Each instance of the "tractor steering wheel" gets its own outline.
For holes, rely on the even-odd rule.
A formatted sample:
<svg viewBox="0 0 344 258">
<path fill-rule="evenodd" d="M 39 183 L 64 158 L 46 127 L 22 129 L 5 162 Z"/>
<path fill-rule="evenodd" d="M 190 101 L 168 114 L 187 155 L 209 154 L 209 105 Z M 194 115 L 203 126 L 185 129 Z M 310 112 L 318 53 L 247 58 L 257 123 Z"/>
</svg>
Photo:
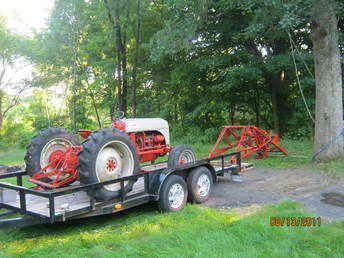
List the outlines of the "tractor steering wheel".
<svg viewBox="0 0 344 258">
<path fill-rule="evenodd" d="M 122 111 L 116 111 L 118 112 L 114 112 L 110 114 L 111 118 L 111 121 L 114 122 L 118 120 L 120 120 L 124 118 L 124 112 Z"/>
<path fill-rule="evenodd" d="M 116 111 L 118 112 L 114 112 L 110 114 L 110 117 L 108 117 L 103 120 L 103 124 L 106 125 L 112 125 L 115 121 L 120 120 L 124 118 L 124 112 L 122 111 Z"/>
</svg>

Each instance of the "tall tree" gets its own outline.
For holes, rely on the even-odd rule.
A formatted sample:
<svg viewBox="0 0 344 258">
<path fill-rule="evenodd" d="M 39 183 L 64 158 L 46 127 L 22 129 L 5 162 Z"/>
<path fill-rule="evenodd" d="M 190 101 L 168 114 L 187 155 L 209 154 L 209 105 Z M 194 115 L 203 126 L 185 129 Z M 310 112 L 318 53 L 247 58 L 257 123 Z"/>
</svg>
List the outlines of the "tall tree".
<svg viewBox="0 0 344 258">
<path fill-rule="evenodd" d="M 315 150 L 318 151 L 325 146 L 323 145 L 337 136 L 344 126 L 343 119 L 342 78 L 341 62 L 338 41 L 338 22 L 336 14 L 336 9 L 335 2 L 331 0 L 317 0 L 314 5 L 312 21 L 313 25 L 313 32 L 312 36 L 314 47 L 315 77 L 316 77 L 316 113 L 315 136 Z M 332 143 L 330 147 L 318 155 L 318 160 L 325 161 L 332 158 L 344 157 L 344 137 L 340 137 L 336 142 Z"/>
<path fill-rule="evenodd" d="M 130 1 L 123 2 L 118 0 L 103 0 L 108 13 L 108 18 L 111 25 L 113 29 L 116 45 L 117 65 L 113 73 L 114 75 L 114 79 L 117 80 L 119 101 L 119 108 L 126 116 L 127 110 L 127 92 L 128 88 L 127 63 L 126 39 L 127 35 L 127 30 L 129 19 Z M 120 14 L 123 7 L 125 11 L 125 21 L 122 26 Z M 109 112 L 114 113 L 114 105 Z"/>
<path fill-rule="evenodd" d="M 17 45 L 21 39 L 16 35 L 12 34 L 7 28 L 5 23 L 5 19 L 0 16 L 0 132 L 3 125 L 4 120 L 9 111 L 15 107 L 19 103 L 19 99 L 20 93 L 24 90 L 21 86 L 19 81 L 14 80 L 8 76 L 14 76 L 15 73 L 13 69 L 15 66 L 15 62 L 19 57 L 17 49 Z M 7 94 L 8 88 L 17 89 L 15 94 L 11 95 Z M 12 75 L 9 73 L 12 72 Z"/>
<path fill-rule="evenodd" d="M 141 29 L 141 0 L 137 0 L 136 7 L 136 23 L 135 44 L 135 51 L 133 64 L 132 81 L 132 101 L 133 117 L 136 117 L 136 113 L 137 101 L 136 97 L 138 95 L 136 94 L 138 82 L 137 79 L 137 73 L 139 58 L 139 50 L 141 41 L 140 37 Z"/>
</svg>

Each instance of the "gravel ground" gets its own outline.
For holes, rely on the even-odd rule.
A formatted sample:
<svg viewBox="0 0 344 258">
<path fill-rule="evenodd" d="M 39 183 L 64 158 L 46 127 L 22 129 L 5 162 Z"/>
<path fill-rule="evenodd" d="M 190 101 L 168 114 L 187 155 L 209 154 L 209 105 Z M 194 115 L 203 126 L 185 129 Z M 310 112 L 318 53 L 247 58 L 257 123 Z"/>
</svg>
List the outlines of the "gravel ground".
<svg viewBox="0 0 344 258">
<path fill-rule="evenodd" d="M 220 177 L 213 190 L 212 195 L 205 206 L 226 210 L 234 209 L 242 214 L 249 213 L 256 210 L 262 205 L 270 203 L 277 203 L 283 200 L 287 199 L 299 202 L 310 211 L 326 220 L 332 221 L 333 220 L 344 219 L 344 177 L 329 175 L 318 171 L 300 170 L 278 170 L 259 168 L 255 168 L 242 173 L 243 182 L 233 182 L 229 175 L 224 177 Z M 342 199 L 335 201 L 329 199 L 327 203 L 321 201 L 323 193 L 332 193 Z M 328 203 L 335 203 L 336 205 Z"/>
</svg>

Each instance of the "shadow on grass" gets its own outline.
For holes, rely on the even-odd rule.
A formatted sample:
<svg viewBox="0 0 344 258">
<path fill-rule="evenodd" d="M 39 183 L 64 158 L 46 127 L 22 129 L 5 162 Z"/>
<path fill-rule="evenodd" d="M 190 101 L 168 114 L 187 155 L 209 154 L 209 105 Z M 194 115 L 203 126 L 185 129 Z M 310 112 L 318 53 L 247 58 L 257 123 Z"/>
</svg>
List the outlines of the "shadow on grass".
<svg viewBox="0 0 344 258">
<path fill-rule="evenodd" d="M 153 202 L 144 205 L 135 207 L 122 211 L 112 214 L 103 215 L 86 218 L 74 219 L 63 222 L 59 222 L 51 224 L 43 224 L 24 227 L 18 228 L 12 228 L 0 230 L 0 235 L 6 236 L 6 237 L 10 236 L 11 240 L 16 241 L 20 240 L 46 236 L 53 235 L 68 235 L 76 231 L 96 230 L 105 226 L 114 225 L 114 226 L 119 225 L 134 223 L 137 216 L 149 216 L 160 213 L 157 210 L 157 205 Z M 0 237 L 0 241 L 3 239 Z"/>
</svg>

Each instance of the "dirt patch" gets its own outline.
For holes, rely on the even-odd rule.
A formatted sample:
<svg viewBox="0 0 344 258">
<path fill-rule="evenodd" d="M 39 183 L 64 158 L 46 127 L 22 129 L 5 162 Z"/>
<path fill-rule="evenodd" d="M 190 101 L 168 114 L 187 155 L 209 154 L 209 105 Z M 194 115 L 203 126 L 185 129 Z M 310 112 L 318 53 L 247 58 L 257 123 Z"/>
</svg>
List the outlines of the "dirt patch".
<svg viewBox="0 0 344 258">
<path fill-rule="evenodd" d="M 215 186 L 211 197 L 205 205 L 210 207 L 227 210 L 235 209 L 240 213 L 246 214 L 255 211 L 259 206 L 270 203 L 277 203 L 283 200 L 287 199 L 299 202 L 310 211 L 326 220 L 344 219 L 344 207 L 335 204 L 339 202 L 330 203 L 321 201 L 324 197 L 321 195 L 328 193 L 344 194 L 344 177 L 337 176 L 336 178 L 330 176 L 322 172 L 317 171 L 299 170 L 279 170 L 256 168 L 242 173 L 244 181 L 239 183 L 231 180 L 230 176 L 220 177 L 218 182 Z"/>
</svg>

